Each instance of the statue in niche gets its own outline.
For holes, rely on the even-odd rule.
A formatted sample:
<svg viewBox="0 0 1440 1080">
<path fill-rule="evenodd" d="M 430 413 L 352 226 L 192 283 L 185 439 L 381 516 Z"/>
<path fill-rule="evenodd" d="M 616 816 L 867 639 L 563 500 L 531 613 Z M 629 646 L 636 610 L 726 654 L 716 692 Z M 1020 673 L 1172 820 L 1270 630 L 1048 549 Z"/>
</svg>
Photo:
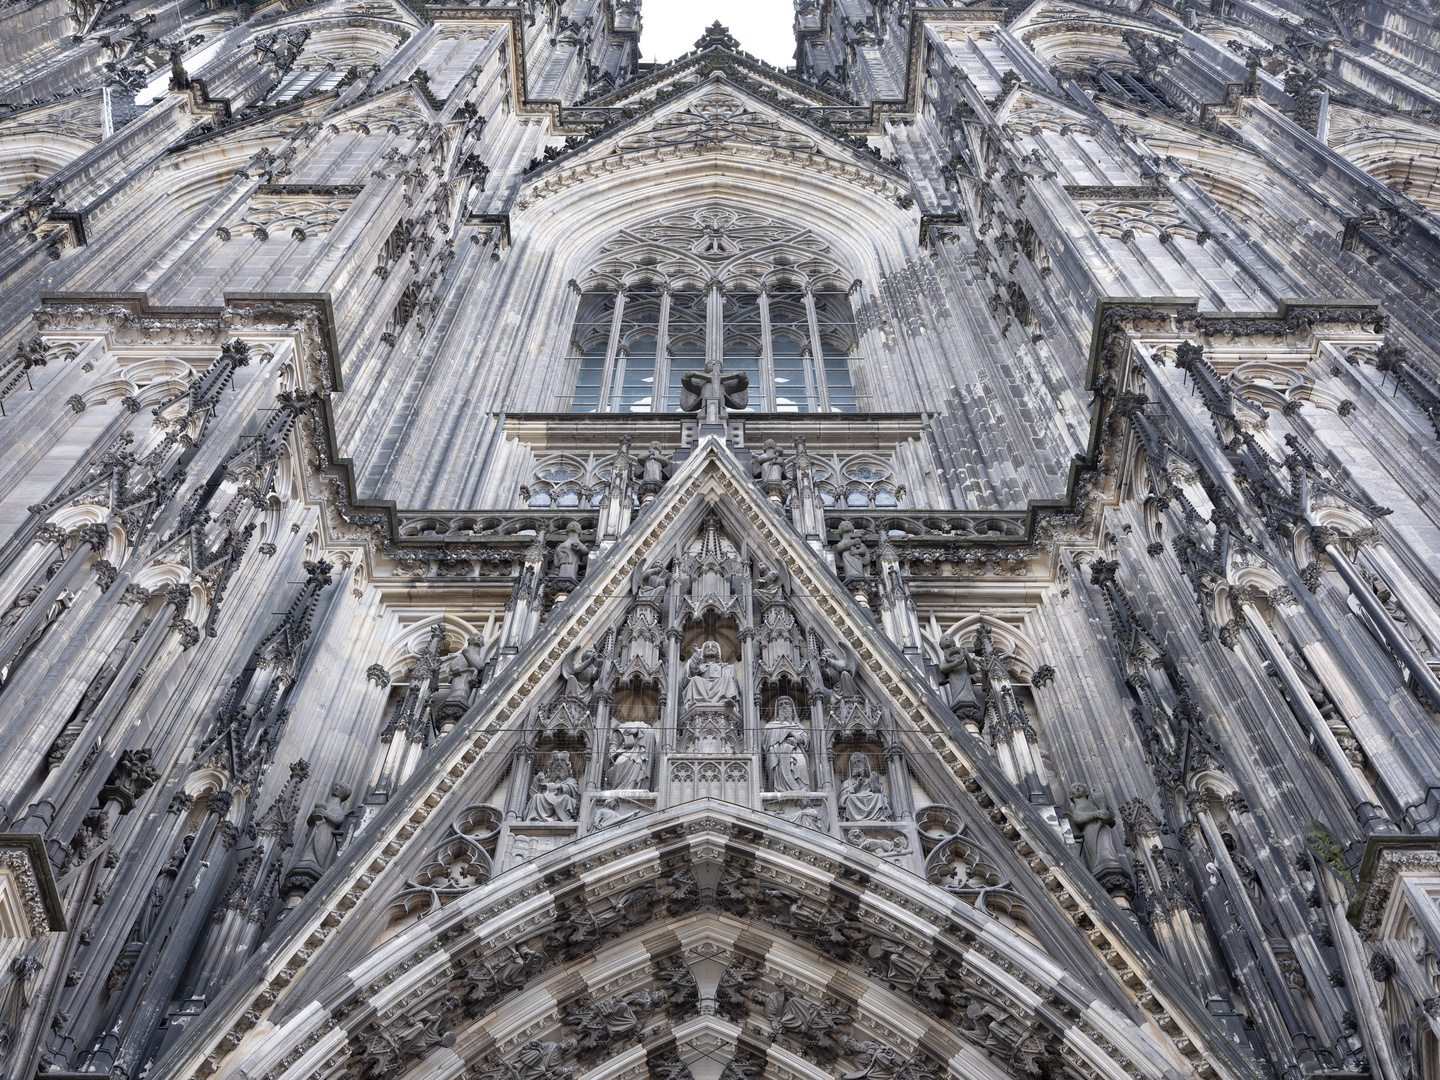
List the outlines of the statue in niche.
<svg viewBox="0 0 1440 1080">
<path fill-rule="evenodd" d="M 812 790 L 808 761 L 809 737 L 799 720 L 793 700 L 787 696 L 776 699 L 774 716 L 765 726 L 761 736 L 771 790 L 792 792 Z"/>
<path fill-rule="evenodd" d="M 588 553 L 588 548 L 581 537 L 581 524 L 572 520 L 566 527 L 566 534 L 559 542 L 554 551 L 555 576 L 559 581 L 574 584 L 578 583 L 581 567 Z"/>
<path fill-rule="evenodd" d="M 1323 718 L 1330 719 L 1336 711 L 1321 682 L 1310 667 L 1307 661 L 1290 641 L 1280 641 L 1280 649 L 1290 664 L 1306 693 Z"/>
<path fill-rule="evenodd" d="M 630 452 L 630 436 L 622 436 L 617 453 L 611 459 L 608 479 L 604 482 L 607 493 L 624 504 L 629 503 L 630 487 L 638 461 Z"/>
<path fill-rule="evenodd" d="M 712 639 L 694 646 L 693 654 L 687 659 L 684 670 L 685 679 L 681 697 L 682 707 L 687 709 L 732 706 L 738 701 L 740 691 L 733 664 L 723 662 L 720 644 Z"/>
<path fill-rule="evenodd" d="M 784 464 L 783 455 L 774 439 L 766 439 L 762 449 L 755 459 L 761 482 L 767 485 L 777 485 L 784 482 Z"/>
<path fill-rule="evenodd" d="M 297 865 L 311 864 L 323 871 L 329 868 L 334 862 L 337 854 L 345 820 L 343 805 L 350 797 L 351 789 L 346 783 L 338 781 L 331 786 L 329 800 L 314 804 L 307 821 L 310 831 Z"/>
<path fill-rule="evenodd" d="M 748 404 L 748 376 L 743 372 L 724 375 L 721 360 L 713 357 L 706 361 L 704 372 L 688 371 L 681 378 L 680 411 L 698 414 L 697 418 L 702 425 L 714 426 L 725 423 L 728 410 L 744 410 Z"/>
<path fill-rule="evenodd" d="M 1068 815 L 1073 831 L 1080 839 L 1082 858 L 1093 874 L 1120 864 L 1119 853 L 1114 835 L 1115 813 L 1104 804 L 1103 797 L 1093 796 L 1087 784 L 1077 783 L 1069 788 L 1069 797 L 1072 809 Z"/>
<path fill-rule="evenodd" d="M 869 560 L 869 550 L 862 536 L 856 529 L 853 523 L 847 520 L 842 520 L 837 527 L 839 535 L 835 550 L 840 560 L 841 578 L 847 581 L 852 579 L 865 577 L 865 567 Z"/>
<path fill-rule="evenodd" d="M 194 841 L 194 834 L 188 834 L 156 877 L 144 908 L 132 929 L 129 942 L 144 944 L 155 928 L 156 923 Z"/>
<path fill-rule="evenodd" d="M 39 598 L 48 583 L 63 565 L 63 560 L 55 560 L 47 567 L 43 580 L 38 581 L 15 598 L 10 607 L 0 618 L 0 635 L 8 634 L 10 630 L 19 623 L 28 608 Z"/>
<path fill-rule="evenodd" d="M 850 756 L 848 775 L 836 797 L 842 819 L 850 821 L 890 820 L 892 816 L 891 806 L 878 777 L 873 771 L 867 754 L 856 752 Z"/>
<path fill-rule="evenodd" d="M 1238 850 L 1234 836 L 1226 832 L 1222 834 L 1222 842 L 1231 859 L 1241 883 L 1261 924 L 1262 932 L 1269 938 L 1283 941 L 1286 937 L 1281 928 L 1266 895 L 1258 871 Z"/>
<path fill-rule="evenodd" d="M 772 569 L 767 563 L 757 563 L 754 590 L 754 596 L 762 608 L 783 602 L 785 594 L 784 576 L 778 568 Z"/>
<path fill-rule="evenodd" d="M 613 789 L 630 790 L 651 790 L 651 770 L 654 742 L 654 730 L 646 723 L 639 721 L 630 721 L 618 725 L 612 733 L 609 754 L 610 765 L 609 787 Z"/>
<path fill-rule="evenodd" d="M 564 695 L 588 702 L 595 682 L 599 678 L 604 662 L 596 647 L 588 647 L 581 651 L 578 647 L 566 655 L 561 666 L 561 675 L 565 686 Z"/>
<path fill-rule="evenodd" d="M 553 751 L 550 756 L 545 773 L 536 777 L 532 784 L 531 794 L 525 815 L 525 821 L 571 822 L 576 820 L 579 796 L 579 785 L 574 776 L 569 752 L 564 751 Z"/>
</svg>

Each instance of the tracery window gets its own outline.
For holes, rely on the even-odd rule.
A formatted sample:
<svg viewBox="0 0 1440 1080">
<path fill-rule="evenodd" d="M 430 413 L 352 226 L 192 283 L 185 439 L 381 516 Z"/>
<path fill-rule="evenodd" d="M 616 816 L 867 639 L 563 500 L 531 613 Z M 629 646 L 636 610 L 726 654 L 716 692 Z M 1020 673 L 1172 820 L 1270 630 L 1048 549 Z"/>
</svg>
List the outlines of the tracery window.
<svg viewBox="0 0 1440 1080">
<path fill-rule="evenodd" d="M 864 404 L 856 389 L 861 361 L 860 341 L 847 287 L 825 257 L 827 248 L 806 230 L 727 210 L 706 209 L 673 216 L 648 227 L 630 230 L 603 248 L 587 287 L 580 295 L 568 354 L 574 379 L 571 412 L 657 412 L 678 410 L 682 374 L 703 368 L 707 357 L 719 358 L 727 372 L 745 371 L 751 384 L 749 411 L 855 411 Z"/>
</svg>

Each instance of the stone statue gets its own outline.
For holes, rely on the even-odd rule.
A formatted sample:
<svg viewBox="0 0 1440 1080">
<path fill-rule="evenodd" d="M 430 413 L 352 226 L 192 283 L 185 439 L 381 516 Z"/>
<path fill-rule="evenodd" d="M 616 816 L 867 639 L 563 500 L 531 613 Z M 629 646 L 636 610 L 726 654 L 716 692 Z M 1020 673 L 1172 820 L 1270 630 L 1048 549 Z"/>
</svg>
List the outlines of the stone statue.
<svg viewBox="0 0 1440 1080">
<path fill-rule="evenodd" d="M 1284 940 L 1285 936 L 1266 895 L 1258 871 L 1237 849 L 1234 837 L 1228 833 L 1222 833 L 1222 840 L 1242 885 L 1261 924 L 1261 929 L 1268 938 Z"/>
<path fill-rule="evenodd" d="M 564 1057 L 576 1047 L 576 1039 L 567 1038 L 557 1042 L 534 1040 L 526 1043 L 505 1063 L 514 1080 L 568 1080 L 574 1071 L 564 1065 Z"/>
<path fill-rule="evenodd" d="M 1074 833 L 1081 838 L 1082 856 L 1087 867 L 1093 872 L 1119 861 L 1113 834 L 1115 819 L 1114 812 L 1104 805 L 1103 799 L 1093 796 L 1087 785 L 1078 782 L 1069 788 L 1069 797 L 1072 809 L 1068 815 Z"/>
<path fill-rule="evenodd" d="M 597 800 L 591 826 L 591 830 L 599 830 L 623 822 L 641 813 L 643 808 L 632 804 L 628 809 L 622 809 L 622 802 L 611 795 Z"/>
<path fill-rule="evenodd" d="M 908 838 L 902 832 L 887 840 L 876 837 L 867 837 L 860 828 L 852 828 L 845 834 L 849 843 L 863 850 L 881 857 L 890 858 L 901 857 L 910 853 Z"/>
<path fill-rule="evenodd" d="M 627 435 L 621 438 L 617 451 L 610 461 L 609 475 L 606 481 L 606 489 L 610 495 L 625 504 L 629 501 L 630 486 L 633 480 L 638 461 L 630 452 L 631 437 Z"/>
<path fill-rule="evenodd" d="M 844 580 L 865 577 L 865 567 L 869 557 L 869 550 L 862 537 L 851 521 L 845 520 L 840 522 L 837 528 L 839 539 L 835 547 L 835 551 L 840 560 L 841 576 Z"/>
<path fill-rule="evenodd" d="M 531 821 L 572 822 L 576 820 L 579 796 L 579 786 L 573 774 L 569 753 L 564 751 L 553 751 L 550 756 L 545 774 L 535 777 L 531 793 L 524 820 Z"/>
<path fill-rule="evenodd" d="M 761 608 L 783 602 L 785 593 L 784 584 L 784 577 L 778 569 L 773 569 L 767 564 L 762 562 L 757 564 L 754 588 L 754 595 Z"/>
<path fill-rule="evenodd" d="M 978 709 L 980 705 L 971 676 L 975 673 L 975 665 L 968 652 L 956 642 L 953 636 L 947 633 L 939 638 L 939 647 L 942 655 L 937 667 L 941 685 L 947 687 L 947 703 L 957 711 Z"/>
<path fill-rule="evenodd" d="M 849 774 L 836 798 L 842 819 L 850 821 L 891 820 L 892 814 L 889 800 L 884 792 L 879 779 L 873 772 L 868 755 L 858 752 L 852 754 L 849 763 Z"/>
<path fill-rule="evenodd" d="M 1322 683 L 1313 672 L 1306 660 L 1290 641 L 1281 641 L 1280 648 L 1312 702 L 1316 707 L 1322 717 L 1328 719 L 1335 713 L 1335 707 L 1329 698 Z"/>
<path fill-rule="evenodd" d="M 671 456 L 665 452 L 659 441 L 652 441 L 647 450 L 643 451 L 636 459 L 641 468 L 641 477 L 642 491 L 658 491 L 665 481 L 665 470 L 672 465 Z"/>
<path fill-rule="evenodd" d="M 613 789 L 630 790 L 651 790 L 651 771 L 654 741 L 654 731 L 649 725 L 639 721 L 630 721 L 618 725 L 612 733 L 609 754 L 610 765 L 609 787 Z"/>
<path fill-rule="evenodd" d="M 300 864 L 311 863 L 323 872 L 332 865 L 336 857 L 344 823 L 343 804 L 351 797 L 351 789 L 346 783 L 338 781 L 331 786 L 329 799 L 315 804 L 307 820 L 310 830 L 306 843 L 299 860 Z"/>
<path fill-rule="evenodd" d="M 604 662 L 595 647 L 587 647 L 582 651 L 577 647 L 562 659 L 561 672 L 565 687 L 565 696 L 589 701 L 593 686 L 600 674 Z"/>
<path fill-rule="evenodd" d="M 669 586 L 670 574 L 662 563 L 658 562 L 649 566 L 642 565 L 637 568 L 632 583 L 632 589 L 638 602 L 659 607 Z"/>
<path fill-rule="evenodd" d="M 685 677 L 681 697 L 682 706 L 686 708 L 728 706 L 737 703 L 740 691 L 733 664 L 724 662 L 718 642 L 711 640 L 695 646 L 692 656 L 686 661 L 684 672 Z"/>
<path fill-rule="evenodd" d="M 901 1054 L 881 1043 L 870 1041 L 860 1041 L 847 1037 L 840 1043 L 845 1053 L 860 1060 L 860 1066 L 856 1071 L 840 1074 L 837 1080 L 891 1080 L 904 1072 L 923 1073 L 920 1069 L 907 1069 L 907 1061 Z"/>
<path fill-rule="evenodd" d="M 44 590 L 45 586 L 44 581 L 33 585 L 15 598 L 10 607 L 0 618 L 0 635 L 7 634 L 22 618 L 26 609 L 31 606 Z"/>
<path fill-rule="evenodd" d="M 592 1003 L 573 1005 L 563 1020 L 565 1024 L 576 1029 L 580 1037 L 579 1047 L 582 1053 L 601 1049 L 616 1041 L 639 1036 L 649 1015 L 666 1004 L 668 1000 L 667 991 L 643 989 L 627 993 L 608 996 Z"/>
<path fill-rule="evenodd" d="M 821 649 L 820 662 L 826 685 L 837 692 L 842 700 L 851 700 L 861 697 L 857 683 L 858 660 L 850 649 L 842 643 L 841 648 L 845 655 L 843 659 L 828 649 Z"/>
<path fill-rule="evenodd" d="M 194 842 L 194 834 L 188 834 L 156 877 L 144 908 L 132 929 L 129 942 L 144 943 L 153 932 L 160 913 L 174 885 L 183 864 Z"/>
<path fill-rule="evenodd" d="M 440 666 L 441 688 L 437 690 L 431 701 L 432 714 L 438 719 L 443 711 L 448 713 L 461 712 L 468 707 L 474 692 L 479 686 L 486 659 L 486 653 L 483 641 L 479 636 L 471 636 L 464 647 Z"/>
<path fill-rule="evenodd" d="M 785 820 L 805 828 L 809 828 L 822 832 L 829 832 L 828 816 L 823 799 L 806 800 L 788 810 L 771 810 L 770 812 Z"/>
<path fill-rule="evenodd" d="M 761 482 L 765 484 L 781 484 L 784 479 L 784 467 L 783 454 L 778 448 L 775 439 L 766 439 L 760 453 L 756 456 L 755 460 Z"/>
<path fill-rule="evenodd" d="M 554 553 L 555 575 L 561 582 L 578 583 L 581 567 L 588 553 L 588 549 L 581 537 L 581 527 L 579 522 L 573 521 L 567 525 L 565 537 L 557 544 Z"/>
<path fill-rule="evenodd" d="M 459 999 L 452 995 L 448 995 L 431 1008 L 420 1008 L 401 1017 L 387 1034 L 386 1042 L 394 1045 L 399 1058 L 397 1066 L 407 1059 L 420 1057 L 439 1046 L 452 1047 L 458 1039 L 455 1033 L 441 1030 L 447 1022 L 447 1014 L 459 1006 Z"/>
<path fill-rule="evenodd" d="M 122 639 L 107 655 L 99 670 L 89 683 L 76 714 L 80 718 L 86 717 L 93 711 L 142 636 L 138 633 L 131 637 Z"/>
<path fill-rule="evenodd" d="M 744 410 L 748 404 L 748 376 L 743 372 L 724 375 L 720 359 L 712 357 L 706 361 L 705 371 L 688 371 L 681 377 L 680 411 L 697 413 L 701 425 L 719 425 L 725 422 L 728 410 Z"/>
<path fill-rule="evenodd" d="M 776 699 L 774 717 L 763 727 L 762 740 L 771 791 L 812 791 L 807 752 L 810 746 L 809 736 L 799 721 L 794 702 L 789 696 Z"/>
</svg>

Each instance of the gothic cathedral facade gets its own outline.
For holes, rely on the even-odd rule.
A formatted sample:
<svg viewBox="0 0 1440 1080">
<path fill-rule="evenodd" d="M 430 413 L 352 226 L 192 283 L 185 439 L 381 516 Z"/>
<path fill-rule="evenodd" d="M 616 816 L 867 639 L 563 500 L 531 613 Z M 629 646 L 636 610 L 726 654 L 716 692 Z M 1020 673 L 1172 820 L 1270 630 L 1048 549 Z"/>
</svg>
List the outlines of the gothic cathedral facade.
<svg viewBox="0 0 1440 1080">
<path fill-rule="evenodd" d="M 759 62 L 718 21 L 677 61 L 640 62 L 641 0 L 10 0 L 0 8 L 0 1077 L 18 1080 L 1440 1080 L 1440 9 L 1433 0 L 795 0 L 793 67 Z"/>
</svg>

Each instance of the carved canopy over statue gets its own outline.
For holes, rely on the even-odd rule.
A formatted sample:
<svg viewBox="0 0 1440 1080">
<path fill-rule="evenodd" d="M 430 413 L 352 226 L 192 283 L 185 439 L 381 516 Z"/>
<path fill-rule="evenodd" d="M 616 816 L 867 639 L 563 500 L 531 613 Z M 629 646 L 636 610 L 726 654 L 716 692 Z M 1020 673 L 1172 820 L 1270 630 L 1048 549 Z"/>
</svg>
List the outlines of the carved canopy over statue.
<svg viewBox="0 0 1440 1080">
<path fill-rule="evenodd" d="M 725 422 L 727 410 L 744 410 L 748 404 L 748 376 L 743 372 L 724 375 L 721 360 L 712 357 L 706 361 L 705 371 L 688 371 L 681 377 L 680 411 L 698 413 L 701 424 L 714 425 Z"/>
</svg>

